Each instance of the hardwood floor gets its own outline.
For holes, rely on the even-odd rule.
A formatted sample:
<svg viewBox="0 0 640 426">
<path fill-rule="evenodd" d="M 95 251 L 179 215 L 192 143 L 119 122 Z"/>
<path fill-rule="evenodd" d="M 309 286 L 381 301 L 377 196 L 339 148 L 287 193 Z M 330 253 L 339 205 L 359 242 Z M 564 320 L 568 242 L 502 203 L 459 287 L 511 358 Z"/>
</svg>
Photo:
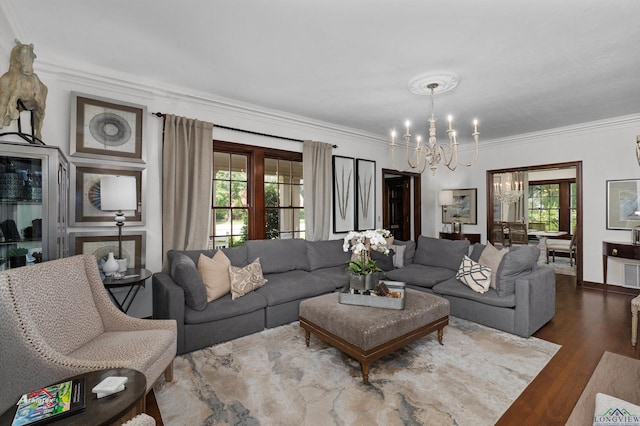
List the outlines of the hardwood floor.
<svg viewBox="0 0 640 426">
<path fill-rule="evenodd" d="M 635 358 L 640 358 L 638 348 L 631 345 L 631 322 L 630 301 L 633 296 L 609 292 L 605 295 L 602 291 L 595 289 L 576 288 L 575 277 L 564 275 L 556 275 L 556 314 L 554 319 L 533 336 L 562 345 L 562 347 L 542 371 L 498 421 L 496 425 L 564 425 L 581 393 L 604 352 L 608 351 Z"/>
<path fill-rule="evenodd" d="M 577 288 L 574 277 L 563 275 L 556 275 L 556 283 L 557 293 L 555 318 L 533 336 L 558 344 L 562 346 L 550 362 L 505 413 L 496 425 L 564 425 L 581 393 L 604 352 L 608 351 L 635 358 L 640 358 L 640 351 L 632 346 L 630 340 L 631 324 L 630 301 L 633 296 L 608 292 L 606 297 L 602 291 L 593 289 Z M 155 418 L 158 425 L 163 425 L 154 395 L 152 391 L 147 397 L 147 413 Z"/>
</svg>

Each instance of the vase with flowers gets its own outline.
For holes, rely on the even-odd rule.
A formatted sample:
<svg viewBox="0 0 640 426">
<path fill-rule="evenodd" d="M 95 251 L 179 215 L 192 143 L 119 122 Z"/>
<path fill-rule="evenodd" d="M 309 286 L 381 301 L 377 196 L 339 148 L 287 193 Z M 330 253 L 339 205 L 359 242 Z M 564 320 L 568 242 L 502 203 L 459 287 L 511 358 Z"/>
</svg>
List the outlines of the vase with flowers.
<svg viewBox="0 0 640 426">
<path fill-rule="evenodd" d="M 390 253 L 387 247 L 387 238 L 391 235 L 389 231 L 382 229 L 377 229 L 358 232 L 352 230 L 344 239 L 343 249 L 346 253 L 349 249 L 352 253 L 347 269 L 350 273 L 350 287 L 357 290 L 371 290 L 377 285 L 379 280 L 384 278 L 384 272 L 377 266 L 375 261 L 371 257 L 371 249 L 386 254 Z"/>
</svg>

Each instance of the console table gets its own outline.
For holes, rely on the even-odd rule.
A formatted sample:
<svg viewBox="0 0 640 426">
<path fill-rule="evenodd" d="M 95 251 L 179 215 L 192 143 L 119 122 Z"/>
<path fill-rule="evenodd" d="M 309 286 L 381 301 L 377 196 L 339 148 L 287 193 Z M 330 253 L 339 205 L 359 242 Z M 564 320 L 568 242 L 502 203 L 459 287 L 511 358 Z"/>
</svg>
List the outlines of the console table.
<svg viewBox="0 0 640 426">
<path fill-rule="evenodd" d="M 472 244 L 476 243 L 480 243 L 480 234 L 453 233 L 441 232 L 439 234 L 439 239 L 458 240 L 468 240 Z"/>
<path fill-rule="evenodd" d="M 613 242 L 603 241 L 602 251 L 603 249 L 603 276 L 604 292 L 607 292 L 607 271 L 608 257 L 615 257 L 619 258 L 640 260 L 640 245 L 635 245 L 631 243 L 621 242 Z"/>
</svg>

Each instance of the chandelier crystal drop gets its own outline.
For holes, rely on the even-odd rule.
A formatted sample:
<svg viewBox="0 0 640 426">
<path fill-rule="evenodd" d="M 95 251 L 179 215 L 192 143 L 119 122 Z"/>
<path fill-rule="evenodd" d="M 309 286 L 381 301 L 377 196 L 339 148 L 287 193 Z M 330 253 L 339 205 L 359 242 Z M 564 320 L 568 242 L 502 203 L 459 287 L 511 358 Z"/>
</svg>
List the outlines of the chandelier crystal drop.
<svg viewBox="0 0 640 426">
<path fill-rule="evenodd" d="M 434 91 L 439 87 L 439 83 L 432 82 L 426 85 L 431 97 L 431 115 L 429 119 L 429 137 L 427 143 L 423 143 L 421 136 L 416 136 L 415 143 L 412 140 L 409 120 L 405 122 L 406 131 L 402 137 L 406 148 L 406 160 L 409 167 L 412 171 L 424 172 L 428 165 L 434 176 L 438 165 L 442 164 L 452 171 L 454 171 L 458 165 L 470 166 L 476 162 L 478 157 L 478 142 L 480 133 L 478 131 L 478 121 L 474 119 L 472 136 L 475 144 L 475 155 L 473 160 L 468 163 L 460 163 L 458 159 L 458 149 L 457 134 L 455 130 L 452 126 L 452 117 L 448 116 L 448 128 L 446 132 L 449 140 L 449 144 L 438 144 L 436 137 L 436 120 L 434 110 Z M 396 141 L 396 132 L 394 129 L 391 134 L 391 140 L 390 147 L 393 167 L 397 170 L 405 171 L 408 169 L 400 169 L 396 163 L 396 149 L 402 144 Z M 411 148 L 412 144 L 416 147 Z"/>
</svg>

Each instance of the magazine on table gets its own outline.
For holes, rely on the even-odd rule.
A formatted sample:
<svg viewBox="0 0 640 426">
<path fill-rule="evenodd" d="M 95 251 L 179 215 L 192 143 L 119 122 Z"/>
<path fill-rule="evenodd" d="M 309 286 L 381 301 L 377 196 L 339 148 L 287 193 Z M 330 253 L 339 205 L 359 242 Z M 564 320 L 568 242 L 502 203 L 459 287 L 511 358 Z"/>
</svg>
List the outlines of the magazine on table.
<svg viewBox="0 0 640 426">
<path fill-rule="evenodd" d="M 78 378 L 49 386 L 24 394 L 17 403 L 18 407 L 13 421 L 12 426 L 21 426 L 26 425 L 31 426 L 44 424 L 82 411 L 86 408 L 85 397 L 85 387 L 84 378 Z"/>
</svg>

